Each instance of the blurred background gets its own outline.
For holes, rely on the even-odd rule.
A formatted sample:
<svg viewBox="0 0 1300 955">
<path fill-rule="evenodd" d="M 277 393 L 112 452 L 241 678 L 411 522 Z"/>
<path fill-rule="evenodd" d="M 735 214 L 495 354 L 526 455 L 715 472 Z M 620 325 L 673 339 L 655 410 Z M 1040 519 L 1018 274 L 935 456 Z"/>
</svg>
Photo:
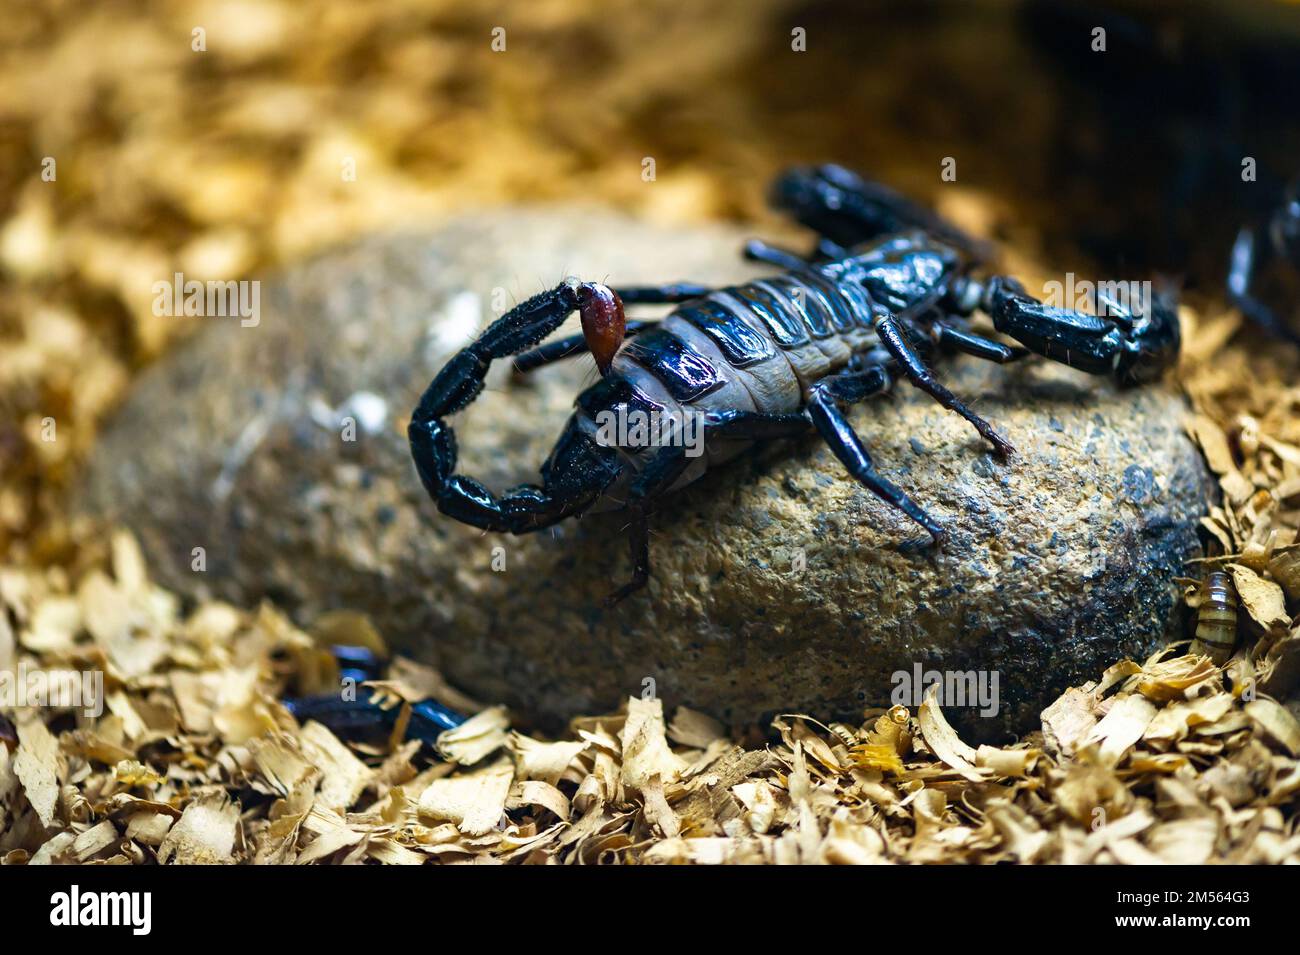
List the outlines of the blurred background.
<svg viewBox="0 0 1300 955">
<path fill-rule="evenodd" d="M 1143 278 L 1155 271 L 1180 281 L 1189 295 L 1217 296 L 1234 232 L 1278 203 L 1285 180 L 1300 170 L 1300 5 L 1273 1 L 1153 3 L 732 0 L 700 5 L 648 0 L 532 0 L 528 3 L 280 0 L 11 2 L 0 11 L 0 546 L 39 560 L 56 556 L 64 540 L 57 499 L 136 372 L 198 326 L 152 314 L 152 284 L 179 271 L 199 280 L 247 277 L 373 230 L 432 229 L 445 217 L 500 203 L 594 200 L 662 221 L 745 220 L 771 233 L 762 195 L 774 170 L 793 161 L 837 160 L 925 200 L 1019 255 L 1061 268 Z M 955 159 L 956 182 L 939 178 L 944 157 Z M 57 420 L 59 441 L 42 440 L 43 421 Z M 1255 160 L 1255 182 L 1241 179 L 1245 157 Z M 654 181 L 642 177 L 646 157 L 655 160 Z"/>
</svg>

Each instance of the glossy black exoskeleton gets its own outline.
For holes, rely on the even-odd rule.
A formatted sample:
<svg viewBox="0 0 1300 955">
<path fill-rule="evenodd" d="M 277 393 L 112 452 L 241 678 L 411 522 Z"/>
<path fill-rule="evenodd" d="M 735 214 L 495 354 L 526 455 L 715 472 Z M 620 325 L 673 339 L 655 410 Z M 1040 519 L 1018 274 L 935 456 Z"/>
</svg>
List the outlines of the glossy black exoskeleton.
<svg viewBox="0 0 1300 955">
<path fill-rule="evenodd" d="M 385 662 L 368 648 L 354 646 L 336 646 L 331 649 L 340 666 L 341 691 L 281 699 L 281 704 L 301 723 L 311 720 L 321 723 L 341 738 L 351 740 L 369 739 L 377 741 L 392 734 L 402 708 L 398 705 L 389 705 L 361 683 L 380 678 Z M 465 717 L 435 700 L 427 699 L 411 704 L 410 717 L 405 730 L 405 739 L 416 739 L 432 747 L 440 733 L 464 723 Z"/>
<path fill-rule="evenodd" d="M 947 389 L 932 373 L 924 356 L 958 352 L 1001 363 L 1033 353 L 1130 385 L 1150 381 L 1175 362 L 1181 340 L 1173 304 L 1158 296 L 1137 310 L 1112 303 L 1104 317 L 1044 304 L 1008 276 L 974 277 L 987 258 L 985 247 L 927 210 L 838 166 L 790 169 L 774 185 L 773 202 L 820 235 L 808 257 L 752 241 L 746 255 L 787 271 L 773 277 L 722 289 L 687 283 L 622 289 L 570 279 L 517 305 L 450 360 L 429 385 L 409 423 L 410 446 L 420 479 L 442 513 L 489 531 L 525 534 L 590 510 L 625 508 L 631 512 L 633 579 L 610 597 L 615 601 L 645 585 L 649 575 L 647 511 L 652 502 L 752 443 L 817 431 L 856 480 L 941 541 L 943 528 L 878 471 L 845 414 L 845 406 L 887 391 L 900 376 L 967 420 L 1004 456 L 1014 451 L 1009 442 Z M 446 419 L 475 400 L 493 361 L 512 356 L 523 371 L 590 350 L 604 378 L 577 396 L 577 408 L 541 470 L 541 485 L 522 485 L 500 496 L 456 470 L 456 439 Z M 670 303 L 677 307 L 659 322 L 625 321 L 624 303 Z M 977 309 L 988 313 L 995 329 L 1021 344 L 1009 345 L 972 331 L 967 320 Z M 575 310 L 582 318 L 583 334 L 542 344 Z M 702 441 L 687 440 L 692 424 L 701 429 Z"/>
</svg>

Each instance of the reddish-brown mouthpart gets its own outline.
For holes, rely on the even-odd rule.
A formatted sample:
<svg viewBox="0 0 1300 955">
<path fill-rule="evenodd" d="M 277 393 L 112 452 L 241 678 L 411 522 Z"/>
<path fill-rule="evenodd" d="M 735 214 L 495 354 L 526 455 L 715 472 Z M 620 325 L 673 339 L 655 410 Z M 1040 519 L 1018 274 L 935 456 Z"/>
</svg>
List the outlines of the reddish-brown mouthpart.
<svg viewBox="0 0 1300 955">
<path fill-rule="evenodd" d="M 614 357 L 623 342 L 626 329 L 626 320 L 622 302 L 617 293 L 603 284 L 595 283 L 584 283 L 579 289 L 579 308 L 583 333 L 590 351 L 602 376 L 607 373 Z"/>
</svg>

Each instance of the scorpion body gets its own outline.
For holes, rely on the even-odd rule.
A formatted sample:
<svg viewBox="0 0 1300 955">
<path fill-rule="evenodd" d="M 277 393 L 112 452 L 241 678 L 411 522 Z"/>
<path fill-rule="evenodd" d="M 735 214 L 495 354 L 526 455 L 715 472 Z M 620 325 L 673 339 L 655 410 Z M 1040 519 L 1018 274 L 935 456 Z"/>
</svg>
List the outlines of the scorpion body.
<svg viewBox="0 0 1300 955">
<path fill-rule="evenodd" d="M 817 386 L 852 364 L 872 368 L 872 388 L 883 393 L 892 383 L 886 354 L 871 351 L 876 342 L 875 320 L 890 314 L 861 284 L 860 277 L 896 280 L 888 300 L 897 312 L 914 308 L 932 291 L 932 276 L 954 266 L 956 259 L 949 249 L 902 245 L 898 248 L 881 247 L 854 259 L 793 270 L 781 276 L 712 291 L 678 306 L 652 329 L 641 332 L 616 353 L 603 379 L 580 394 L 564 436 L 573 441 L 593 440 L 601 445 L 602 422 L 657 421 L 681 425 L 693 416 L 704 422 L 704 452 L 689 460 L 686 452 L 666 459 L 659 487 L 670 492 L 699 478 L 710 467 L 738 454 L 760 438 L 786 436 L 808 430 L 802 411 L 823 397 Z M 618 448 L 629 461 L 591 509 L 604 510 L 623 506 L 666 442 L 624 440 Z"/>
<path fill-rule="evenodd" d="M 821 235 L 813 254 L 807 257 L 751 241 L 747 256 L 785 269 L 784 274 L 718 290 L 689 283 L 615 290 L 571 279 L 514 307 L 448 363 L 426 390 L 408 428 L 414 460 L 423 483 L 442 512 L 475 527 L 522 535 L 590 510 L 630 509 L 633 579 L 610 598 L 618 601 L 645 584 L 649 574 L 647 515 L 652 502 L 754 443 L 817 431 L 856 480 L 942 541 L 944 529 L 904 492 L 881 475 L 845 415 L 845 407 L 883 393 L 902 377 L 971 423 L 1002 457 L 1015 451 L 1010 442 L 948 390 L 929 369 L 928 357 L 959 352 L 1002 363 L 1034 353 L 1131 385 L 1154 379 L 1175 359 L 1179 345 L 1177 318 L 1168 302 L 1157 300 L 1148 314 L 1135 314 L 1114 304 L 1108 317 L 1057 308 L 1030 297 L 1016 280 L 1002 275 L 979 281 L 972 274 L 987 254 L 980 243 L 895 193 L 835 166 L 793 169 L 777 181 L 774 201 Z M 446 419 L 478 396 L 491 361 L 512 356 L 520 373 L 589 350 L 603 377 L 577 397 L 577 407 L 541 472 L 542 485 L 525 485 L 498 496 L 470 477 L 455 474 L 456 440 Z M 628 432 L 611 441 L 602 422 L 685 421 L 692 416 L 703 426 L 703 454 L 690 455 L 687 442 Z M 626 321 L 624 302 L 676 305 L 661 322 Z M 977 309 L 988 313 L 996 330 L 1020 342 L 1014 346 L 974 332 L 966 321 Z M 581 315 L 583 334 L 541 344 L 574 310 Z"/>
</svg>

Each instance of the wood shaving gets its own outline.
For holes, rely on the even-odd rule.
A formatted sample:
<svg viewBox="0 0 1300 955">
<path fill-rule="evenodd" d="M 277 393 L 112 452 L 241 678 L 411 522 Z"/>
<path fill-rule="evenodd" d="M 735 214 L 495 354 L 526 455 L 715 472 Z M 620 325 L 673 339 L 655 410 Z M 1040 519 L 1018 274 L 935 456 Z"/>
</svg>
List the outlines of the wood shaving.
<svg viewBox="0 0 1300 955">
<path fill-rule="evenodd" d="M 630 697 L 619 712 L 574 720 L 564 738 L 549 740 L 529 735 L 500 707 L 482 708 L 434 747 L 405 744 L 387 750 L 345 744 L 317 722 L 299 726 L 275 700 L 287 686 L 312 678 L 313 654 L 287 651 L 311 640 L 268 605 L 249 611 L 202 604 L 183 616 L 176 600 L 154 601 L 161 610 L 132 625 L 162 649 L 143 671 L 119 670 L 95 650 L 109 632 L 84 618 L 57 641 L 29 641 L 33 627 L 49 627 L 44 602 L 80 592 L 87 579 L 96 601 L 132 604 L 133 594 L 158 592 L 134 557 L 120 568 L 104 552 L 136 553 L 117 536 L 117 548 L 92 549 L 102 560 L 72 566 L 0 568 L 0 608 L 15 633 L 17 661 L 31 667 L 97 659 L 111 669 L 107 708 L 98 718 L 59 708 L 5 712 L 19 740 L 13 752 L 0 747 L 0 852 L 8 863 L 1299 863 L 1300 725 L 1294 699 L 1261 694 L 1258 674 L 1294 689 L 1298 636 L 1260 631 L 1257 654 L 1242 649 L 1227 668 L 1173 649 L 1129 660 L 1066 692 L 1043 711 L 1040 731 L 1007 748 L 963 742 L 941 710 L 933 687 L 915 714 L 903 706 L 865 711 L 857 724 L 824 724 L 809 714 L 774 719 L 765 746 L 700 713 L 680 708 L 667 717 L 661 699 Z M 408 662 L 377 685 L 390 687 L 417 671 Z"/>
</svg>

